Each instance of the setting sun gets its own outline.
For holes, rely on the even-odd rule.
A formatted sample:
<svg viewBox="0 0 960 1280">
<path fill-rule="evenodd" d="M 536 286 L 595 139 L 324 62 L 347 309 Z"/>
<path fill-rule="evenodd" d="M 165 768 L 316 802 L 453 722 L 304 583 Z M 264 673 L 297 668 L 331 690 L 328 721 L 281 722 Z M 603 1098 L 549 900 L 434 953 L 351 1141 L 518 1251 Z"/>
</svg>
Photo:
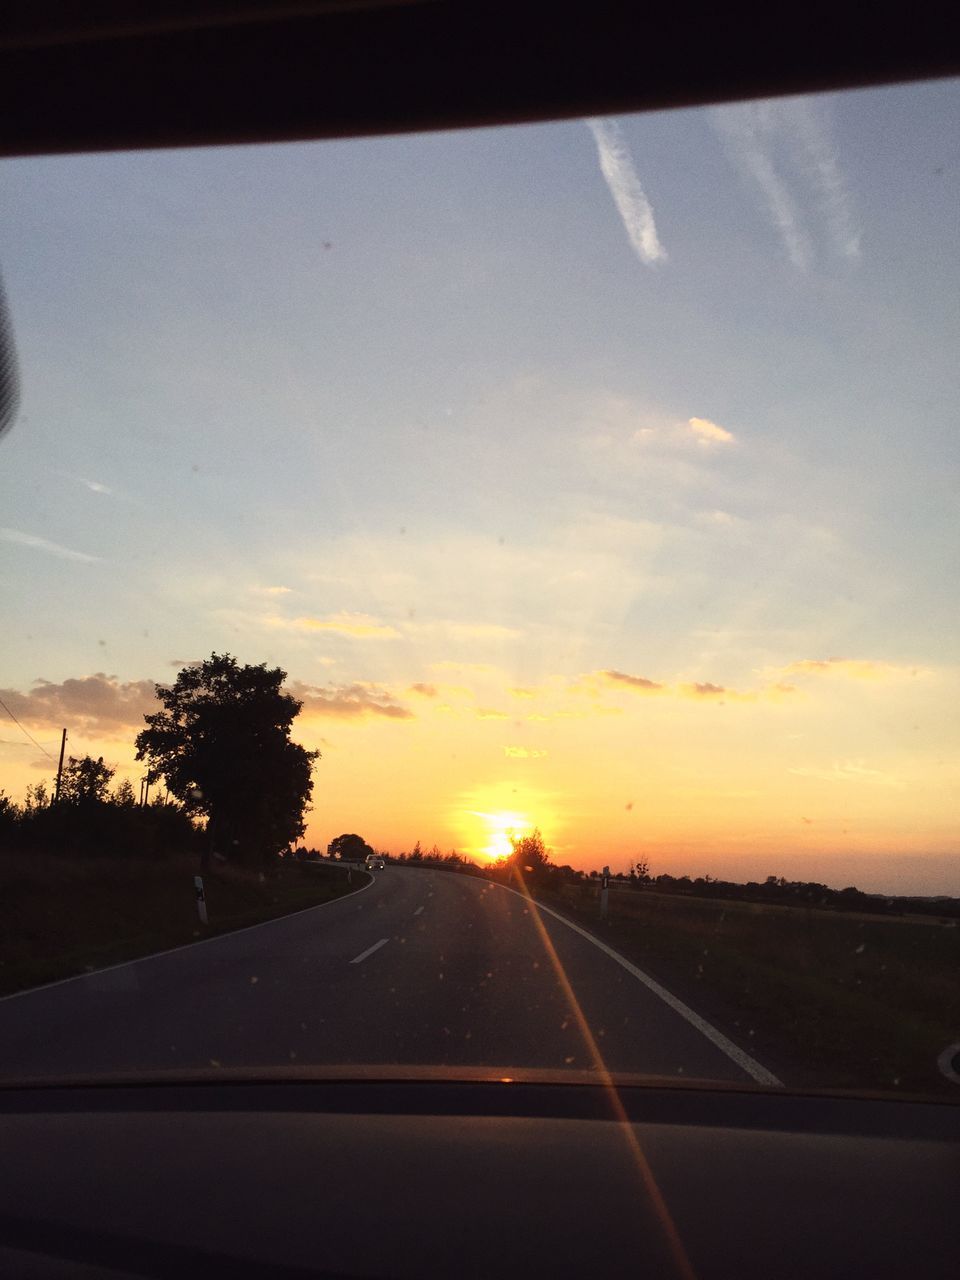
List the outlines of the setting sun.
<svg viewBox="0 0 960 1280">
<path fill-rule="evenodd" d="M 532 826 L 526 815 L 510 812 L 502 812 L 486 813 L 474 811 L 468 816 L 481 820 L 485 831 L 478 840 L 479 852 L 491 860 L 508 856 L 512 851 L 512 839 L 524 835 Z"/>
</svg>

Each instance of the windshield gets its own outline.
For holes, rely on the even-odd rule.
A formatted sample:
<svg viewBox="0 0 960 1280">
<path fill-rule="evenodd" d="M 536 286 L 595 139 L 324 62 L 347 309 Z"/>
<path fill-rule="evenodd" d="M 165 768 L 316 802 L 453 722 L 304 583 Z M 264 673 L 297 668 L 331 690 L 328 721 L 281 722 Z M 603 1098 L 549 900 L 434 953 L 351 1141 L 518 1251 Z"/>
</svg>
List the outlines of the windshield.
<svg viewBox="0 0 960 1280">
<path fill-rule="evenodd" d="M 0 442 L 3 655 L 0 683 L 0 1072 L 5 1078 L 239 1068 L 483 1067 L 957 1095 L 960 943 L 957 546 L 958 156 L 960 85 L 948 82 L 607 119 L 371 140 L 6 160 L 0 169 L 0 253 L 20 375 L 20 414 Z"/>
</svg>

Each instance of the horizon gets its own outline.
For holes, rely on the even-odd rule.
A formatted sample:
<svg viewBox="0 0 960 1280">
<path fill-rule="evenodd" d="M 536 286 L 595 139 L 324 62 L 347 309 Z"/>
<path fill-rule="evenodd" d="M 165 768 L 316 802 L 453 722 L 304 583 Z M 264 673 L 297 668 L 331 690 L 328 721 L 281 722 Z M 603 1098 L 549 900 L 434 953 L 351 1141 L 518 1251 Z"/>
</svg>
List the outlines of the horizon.
<svg viewBox="0 0 960 1280">
<path fill-rule="evenodd" d="M 953 80 L 664 113 L 378 139 L 6 160 L 0 252 L 22 374 L 21 416 L 2 440 L 0 582 L 7 608 L 0 696 L 39 748 L 0 712 L 0 786 L 15 797 L 54 769 L 63 725 L 69 754 L 99 756 L 138 786 L 133 740 L 158 684 L 214 650 L 283 669 L 302 707 L 293 738 L 321 754 L 304 844 L 322 847 L 349 830 L 388 852 L 430 843 L 480 859 L 537 826 L 556 861 L 586 870 L 647 858 L 651 872 L 761 881 L 769 874 L 880 893 L 955 896 L 960 879 L 960 616 L 955 588 L 960 255 L 956 253 L 960 171 L 947 143 L 960 123 L 960 82 Z"/>
<path fill-rule="evenodd" d="M 956 897 L 956 854 L 934 851 L 917 853 L 895 850 L 879 855 L 875 851 L 773 849 L 769 852 L 735 846 L 721 850 L 642 842 L 633 851 L 606 844 L 600 853 L 568 857 L 555 846 L 538 821 L 516 811 L 483 813 L 467 810 L 454 816 L 460 820 L 478 818 L 472 829 L 478 833 L 478 844 L 446 843 L 423 831 L 398 837 L 383 833 L 369 822 L 338 825 L 317 821 L 315 802 L 304 834 L 295 844 L 323 852 L 336 836 L 354 830 L 375 849 L 395 857 L 419 844 L 424 851 L 435 848 L 443 855 L 453 852 L 484 868 L 509 852 L 511 837 L 520 837 L 540 829 L 550 860 L 588 874 L 609 865 L 613 874 L 628 874 L 630 865 L 645 857 L 654 880 L 661 873 L 694 879 L 707 876 L 736 883 L 761 882 L 772 874 L 797 882 L 822 883 L 835 890 L 852 885 L 864 892 L 887 896 Z M 125 778 L 137 788 L 144 775 L 145 764 L 124 767 L 121 760 L 104 755 L 105 763 L 115 771 L 114 788 Z M 26 785 L 48 781 L 51 793 L 56 771 L 46 777 L 50 759 L 36 762 L 34 776 Z M 73 691 L 79 702 L 90 712 L 91 689 L 78 682 Z M 315 786 L 322 777 L 323 757 L 314 766 Z M 294 720 L 292 740 L 304 742 Z M 922 892 L 909 887 L 922 880 L 926 887 Z M 71 752 L 68 734 L 65 758 L 82 752 Z M 154 710 L 161 704 L 150 700 L 147 709 Z M 0 690 L 5 702 L 12 691 Z M 283 685 L 285 692 L 292 691 L 289 681 Z M 90 749 L 95 758 L 105 753 Z M 161 787 L 155 785 L 152 801 Z"/>
</svg>

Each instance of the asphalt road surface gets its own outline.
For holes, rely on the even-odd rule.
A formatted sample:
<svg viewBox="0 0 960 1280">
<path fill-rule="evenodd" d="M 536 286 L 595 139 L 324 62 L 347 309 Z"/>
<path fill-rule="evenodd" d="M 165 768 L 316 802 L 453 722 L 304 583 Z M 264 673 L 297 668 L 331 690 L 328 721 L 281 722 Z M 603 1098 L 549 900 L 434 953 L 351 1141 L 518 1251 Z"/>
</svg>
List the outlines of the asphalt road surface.
<svg viewBox="0 0 960 1280">
<path fill-rule="evenodd" d="M 0 1074 L 6 1078 L 226 1067 L 388 1064 L 594 1069 L 597 1063 L 575 1008 L 579 1008 L 609 1071 L 746 1082 L 752 1074 L 673 1007 L 592 942 L 550 915 L 541 915 L 548 942 L 523 897 L 470 876 L 387 866 L 368 888 L 326 905 L 230 935 L 0 1001 Z"/>
</svg>

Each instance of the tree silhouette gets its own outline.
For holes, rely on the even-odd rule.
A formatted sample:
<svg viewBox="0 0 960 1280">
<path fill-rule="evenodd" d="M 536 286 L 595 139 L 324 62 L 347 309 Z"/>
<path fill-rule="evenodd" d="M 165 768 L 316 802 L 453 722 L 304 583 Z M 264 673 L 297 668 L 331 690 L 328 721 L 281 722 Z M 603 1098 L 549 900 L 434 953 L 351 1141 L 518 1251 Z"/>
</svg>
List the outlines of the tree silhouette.
<svg viewBox="0 0 960 1280">
<path fill-rule="evenodd" d="M 504 860 L 510 871 L 531 886 L 544 886 L 550 881 L 554 870 L 540 830 L 536 828 L 530 833 L 520 837 L 511 837 L 512 853 Z"/>
<path fill-rule="evenodd" d="M 291 726 L 303 703 L 281 691 L 286 672 L 262 664 L 241 666 L 233 655 L 213 653 L 207 661 L 182 668 L 172 686 L 155 686 L 162 710 L 144 717 L 148 726 L 136 736 L 137 760 L 147 760 L 152 778 L 165 777 L 169 792 L 180 800 L 190 815 L 207 817 L 212 844 L 223 854 L 243 863 L 260 863 L 273 857 L 305 832 L 304 816 L 312 793 L 312 766 L 320 752 L 310 752 L 290 739 Z"/>
<path fill-rule="evenodd" d="M 78 806 L 88 806 L 105 803 L 108 797 L 108 790 L 116 771 L 105 765 L 102 757 L 95 759 L 89 755 L 78 758 L 70 756 L 63 770 L 60 793 L 60 803 Z"/>
<path fill-rule="evenodd" d="M 18 824 L 22 817 L 22 812 L 12 799 L 4 791 L 0 791 L 0 845 L 8 845 L 18 829 Z"/>
<path fill-rule="evenodd" d="M 50 803 L 50 799 L 45 782 L 43 781 L 27 786 L 25 794 L 24 809 L 29 815 L 41 810 L 46 809 Z"/>
<path fill-rule="evenodd" d="M 135 807 L 136 803 L 136 799 L 132 785 L 129 779 L 125 778 L 117 785 L 113 794 L 112 801 L 116 806 L 125 809 L 131 809 Z"/>
<path fill-rule="evenodd" d="M 359 861 L 375 851 L 360 836 L 354 833 L 345 833 L 333 839 L 329 844 L 327 851 L 330 856 L 346 861 Z"/>
</svg>

